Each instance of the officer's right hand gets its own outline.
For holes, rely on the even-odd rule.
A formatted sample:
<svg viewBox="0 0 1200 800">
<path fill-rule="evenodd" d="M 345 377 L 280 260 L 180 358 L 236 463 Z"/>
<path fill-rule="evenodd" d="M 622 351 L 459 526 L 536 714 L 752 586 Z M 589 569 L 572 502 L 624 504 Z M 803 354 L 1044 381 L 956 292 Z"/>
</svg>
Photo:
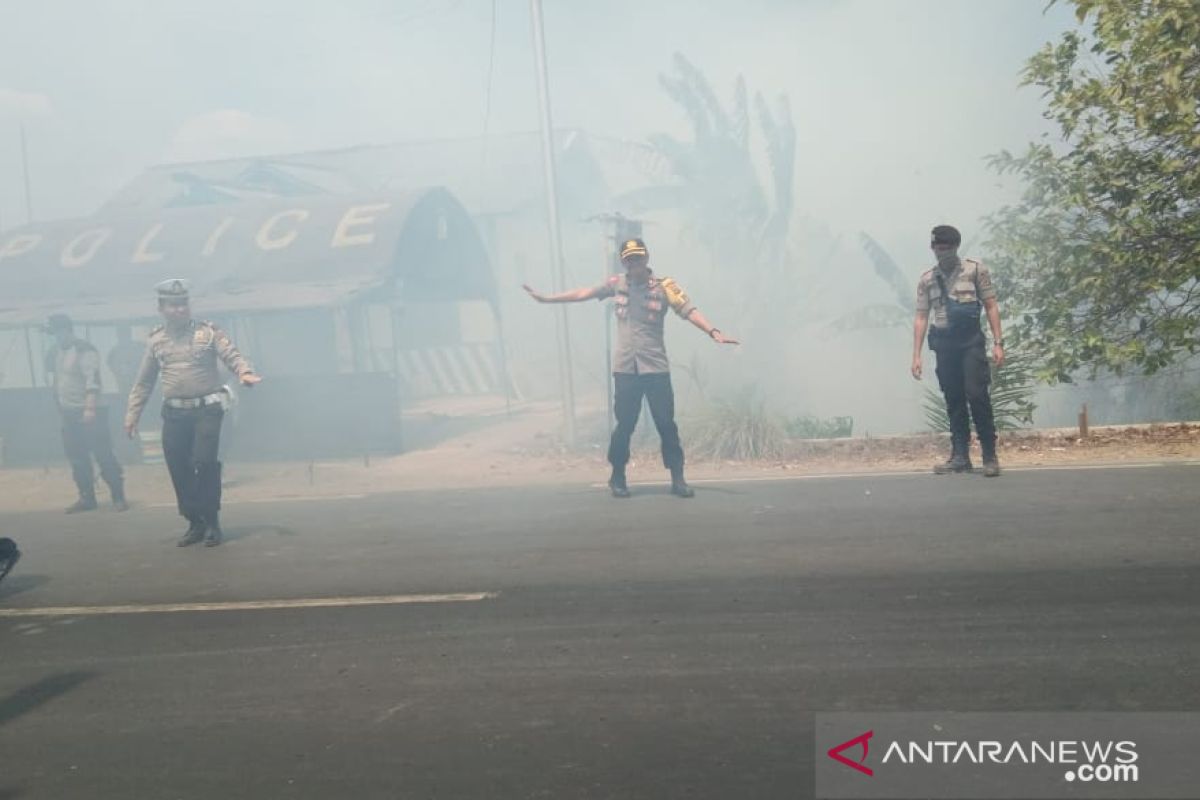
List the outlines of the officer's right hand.
<svg viewBox="0 0 1200 800">
<path fill-rule="evenodd" d="M 913 359 L 911 366 L 911 371 L 912 377 L 916 380 L 921 380 L 923 371 L 923 368 L 921 358 L 918 356 Z"/>
<path fill-rule="evenodd" d="M 130 423 L 126 422 L 124 426 L 124 430 L 128 438 L 133 439 L 137 434 L 137 427 L 136 423 Z"/>
<path fill-rule="evenodd" d="M 541 303 L 546 303 L 546 296 L 534 290 L 529 284 L 523 284 L 522 287 L 532 298 Z"/>
</svg>

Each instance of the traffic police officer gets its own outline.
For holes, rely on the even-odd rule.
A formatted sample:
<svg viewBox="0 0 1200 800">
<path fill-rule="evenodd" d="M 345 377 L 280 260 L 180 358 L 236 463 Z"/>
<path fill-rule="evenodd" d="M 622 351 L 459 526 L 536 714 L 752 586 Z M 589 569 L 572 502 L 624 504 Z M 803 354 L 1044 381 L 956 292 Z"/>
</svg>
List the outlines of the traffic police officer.
<svg viewBox="0 0 1200 800">
<path fill-rule="evenodd" d="M 726 337 L 705 318 L 674 279 L 655 276 L 650 268 L 648 251 L 643 241 L 636 238 L 622 242 L 620 257 L 627 274 L 612 276 L 601 286 L 587 287 L 545 296 L 526 285 L 525 290 L 540 303 L 559 303 L 611 298 L 615 301 L 618 333 L 614 361 L 616 427 L 611 436 L 608 455 L 612 470 L 609 486 L 614 497 L 629 497 L 626 474 L 630 443 L 645 397 L 660 437 L 663 463 L 671 472 L 673 494 L 688 499 L 695 494 L 683 478 L 684 457 L 674 416 L 674 398 L 664 340 L 664 319 L 668 309 L 690 322 L 719 343 L 737 345 L 737 341 Z"/>
<path fill-rule="evenodd" d="M 961 233 L 950 225 L 939 225 L 932 229 L 931 247 L 938 265 L 922 274 L 918 284 L 911 370 L 913 377 L 919 380 L 922 374 L 921 351 L 927 328 L 929 345 L 936 355 L 936 373 L 945 401 L 951 429 L 951 455 L 948 461 L 934 467 L 937 474 L 968 472 L 973 468 L 969 458 L 970 417 L 974 418 L 976 434 L 981 446 L 985 477 L 999 476 L 1000 469 L 996 452 L 996 433 L 989 389 L 991 375 L 979 316 L 985 310 L 993 340 L 992 356 L 996 367 L 1001 367 L 1005 358 L 996 292 L 988 270 L 979 260 L 958 257 Z"/>
<path fill-rule="evenodd" d="M 227 334 L 212 323 L 191 318 L 188 281 L 174 278 L 157 285 L 159 309 L 166 323 L 150 333 L 146 351 L 128 402 L 124 431 L 132 438 L 136 433 L 138 421 L 158 377 L 162 375 L 163 421 L 162 442 L 165 460 L 175 489 L 179 512 L 191 523 L 177 545 L 186 547 L 203 539 L 207 546 L 218 546 L 223 538 L 218 516 L 221 496 L 221 464 L 218 458 L 220 429 L 229 394 L 222 385 L 217 362 L 222 362 L 248 387 L 262 380 L 235 347 Z"/>
<path fill-rule="evenodd" d="M 75 336 L 71 319 L 66 314 L 54 314 L 47 319 L 46 330 L 54 335 L 57 345 L 47 357 L 47 366 L 53 375 L 53 384 L 62 423 L 62 435 L 65 452 L 70 463 L 79 498 L 65 512 L 77 513 L 96 509 L 95 480 L 92 463 L 94 456 L 102 478 L 108 486 L 114 507 L 121 512 L 128 508 L 125 496 L 122 469 L 113 452 L 106 407 L 101 403 L 101 378 L 99 353 L 92 344 Z"/>
</svg>

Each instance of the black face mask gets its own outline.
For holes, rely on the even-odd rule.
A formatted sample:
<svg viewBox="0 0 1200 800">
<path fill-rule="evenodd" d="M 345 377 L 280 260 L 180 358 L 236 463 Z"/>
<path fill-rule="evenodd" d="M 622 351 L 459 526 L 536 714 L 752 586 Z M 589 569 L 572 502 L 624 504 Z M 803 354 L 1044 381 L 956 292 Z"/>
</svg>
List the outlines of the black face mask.
<svg viewBox="0 0 1200 800">
<path fill-rule="evenodd" d="M 958 247 L 955 246 L 943 251 L 935 251 L 935 256 L 940 267 L 948 269 L 955 265 L 958 261 Z"/>
</svg>

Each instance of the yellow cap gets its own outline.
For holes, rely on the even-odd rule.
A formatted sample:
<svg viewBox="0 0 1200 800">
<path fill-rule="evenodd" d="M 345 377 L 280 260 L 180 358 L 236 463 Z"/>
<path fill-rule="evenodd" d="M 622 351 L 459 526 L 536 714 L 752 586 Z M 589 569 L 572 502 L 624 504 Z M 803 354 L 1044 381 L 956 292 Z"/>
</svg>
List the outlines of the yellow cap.
<svg viewBox="0 0 1200 800">
<path fill-rule="evenodd" d="M 641 239 L 634 238 L 626 240 L 622 245 L 620 252 L 620 257 L 622 260 L 635 255 L 648 256 L 648 251 L 644 243 Z"/>
</svg>

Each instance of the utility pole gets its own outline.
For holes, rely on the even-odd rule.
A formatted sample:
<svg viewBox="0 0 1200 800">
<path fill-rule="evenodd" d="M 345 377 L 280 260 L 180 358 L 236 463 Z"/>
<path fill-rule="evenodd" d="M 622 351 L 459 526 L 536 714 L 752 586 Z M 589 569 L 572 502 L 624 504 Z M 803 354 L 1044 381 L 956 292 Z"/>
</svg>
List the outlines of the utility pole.
<svg viewBox="0 0 1200 800">
<path fill-rule="evenodd" d="M 31 184 L 25 127 L 22 123 L 19 127 L 24 179 L 25 198 L 27 218 L 27 224 L 33 222 L 33 214 L 31 192 Z"/>
<path fill-rule="evenodd" d="M 621 273 L 620 249 L 623 241 L 633 238 L 642 238 L 643 221 L 626 218 L 620 213 L 602 215 L 590 218 L 606 225 L 604 267 L 602 279 L 606 281 L 612 276 Z M 605 310 L 605 365 L 608 429 L 611 431 L 615 424 L 614 413 L 614 390 L 612 372 L 612 325 L 613 315 L 611 306 Z"/>
<path fill-rule="evenodd" d="M 550 253 L 553 270 L 553 292 L 562 292 L 565 288 L 564 259 L 558 210 L 557 187 L 552 121 L 550 105 L 541 0 L 530 0 L 531 19 L 539 98 L 547 212 L 550 237 Z M 576 441 L 574 411 L 574 395 L 568 318 L 565 305 L 559 305 L 556 316 L 559 379 L 563 410 L 563 436 L 567 447 L 574 447 Z"/>
</svg>

